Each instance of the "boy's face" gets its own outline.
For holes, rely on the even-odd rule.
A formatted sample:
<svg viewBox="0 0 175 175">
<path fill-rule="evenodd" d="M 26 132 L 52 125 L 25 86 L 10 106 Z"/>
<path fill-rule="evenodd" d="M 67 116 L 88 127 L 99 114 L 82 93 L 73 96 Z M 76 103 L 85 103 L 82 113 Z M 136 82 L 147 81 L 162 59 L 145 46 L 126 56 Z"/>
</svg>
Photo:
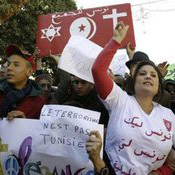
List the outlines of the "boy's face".
<svg viewBox="0 0 175 175">
<path fill-rule="evenodd" d="M 15 88 L 20 89 L 22 89 L 26 84 L 29 76 L 31 75 L 32 71 L 30 67 L 29 65 L 28 67 L 28 63 L 25 59 L 18 55 L 11 55 L 8 59 L 7 75 L 7 81 L 12 84 L 13 84 Z"/>
</svg>

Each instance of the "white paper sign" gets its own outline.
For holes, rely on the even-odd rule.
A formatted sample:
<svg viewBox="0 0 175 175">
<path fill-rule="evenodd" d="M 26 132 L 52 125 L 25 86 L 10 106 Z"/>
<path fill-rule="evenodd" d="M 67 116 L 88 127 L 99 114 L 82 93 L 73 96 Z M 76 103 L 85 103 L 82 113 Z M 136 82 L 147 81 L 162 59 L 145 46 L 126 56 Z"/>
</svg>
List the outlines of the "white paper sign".
<svg viewBox="0 0 175 175">
<path fill-rule="evenodd" d="M 97 57 L 102 50 L 103 48 L 89 40 L 81 36 L 71 36 L 71 37 L 68 42 L 64 49 L 60 58 L 59 61 L 58 67 L 80 78 L 90 82 L 94 84 L 94 82 L 91 71 L 94 62 Z M 125 75 L 123 74 L 126 72 L 126 68 L 125 64 L 126 60 L 126 55 L 120 54 L 117 52 L 110 66 L 110 70 L 111 68 L 113 72 L 115 74 Z"/>
<path fill-rule="evenodd" d="M 6 175 L 10 173 L 14 175 L 18 175 L 19 172 L 22 172 L 23 175 L 52 175 L 50 174 L 59 175 L 87 175 L 94 174 L 93 170 L 93 166 L 90 161 L 85 163 L 81 161 L 77 160 L 76 156 L 74 157 L 59 157 L 43 154 L 37 153 L 34 147 L 35 144 L 35 140 L 33 136 L 37 134 L 36 131 L 40 124 L 40 120 L 20 119 L 16 119 L 10 122 L 4 119 L 4 121 L 0 120 L 0 175 Z"/>
<path fill-rule="evenodd" d="M 44 105 L 41 111 L 40 116 L 40 120 L 49 121 L 58 121 L 56 120 L 61 119 L 68 120 L 74 122 L 74 121 L 76 122 L 83 121 L 83 123 L 88 123 L 86 124 L 94 123 L 98 124 L 99 122 L 100 116 L 100 112 L 89 110 L 82 108 L 66 105 Z"/>
<path fill-rule="evenodd" d="M 83 37 L 79 36 L 71 36 L 71 37 L 68 42 L 63 51 L 61 57 L 59 61 L 58 67 L 80 78 L 90 82 L 92 83 L 94 82 L 93 79 L 91 71 L 94 61 L 97 57 L 100 52 L 101 52 L 102 48 L 102 47 Z"/>
<path fill-rule="evenodd" d="M 114 75 L 122 75 L 124 78 L 124 76 L 127 71 L 127 66 L 125 64 L 127 59 L 127 55 L 123 53 L 119 54 L 118 51 L 114 56 L 114 58 L 111 63 L 110 68 L 112 71 Z"/>
<path fill-rule="evenodd" d="M 95 130 L 100 130 L 101 133 L 104 127 L 99 125 L 98 124 L 100 113 L 98 112 L 75 107 L 63 105 L 45 105 L 42 110 L 40 119 L 41 117 L 42 124 L 38 129 L 37 133 L 39 133 L 36 137 L 36 145 L 34 146 L 36 151 L 41 153 L 48 154 L 53 156 L 76 157 L 76 159 L 87 162 L 88 160 L 88 156 L 85 145 L 86 141 L 89 136 L 90 131 Z"/>
</svg>

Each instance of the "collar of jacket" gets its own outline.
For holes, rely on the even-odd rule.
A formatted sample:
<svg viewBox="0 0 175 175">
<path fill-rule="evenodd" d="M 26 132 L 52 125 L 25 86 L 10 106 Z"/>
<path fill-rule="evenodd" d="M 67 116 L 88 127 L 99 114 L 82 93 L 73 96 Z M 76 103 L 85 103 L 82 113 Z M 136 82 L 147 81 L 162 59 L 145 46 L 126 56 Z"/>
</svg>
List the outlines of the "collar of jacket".
<svg viewBox="0 0 175 175">
<path fill-rule="evenodd" d="M 42 95 L 42 90 L 34 81 L 29 79 L 28 82 L 29 80 L 32 86 L 31 92 L 30 92 L 28 96 L 37 96 Z M 2 80 L 0 80 L 0 91 L 3 92 L 4 92 L 4 88 L 5 84 L 6 83 L 8 82 L 4 79 Z"/>
</svg>

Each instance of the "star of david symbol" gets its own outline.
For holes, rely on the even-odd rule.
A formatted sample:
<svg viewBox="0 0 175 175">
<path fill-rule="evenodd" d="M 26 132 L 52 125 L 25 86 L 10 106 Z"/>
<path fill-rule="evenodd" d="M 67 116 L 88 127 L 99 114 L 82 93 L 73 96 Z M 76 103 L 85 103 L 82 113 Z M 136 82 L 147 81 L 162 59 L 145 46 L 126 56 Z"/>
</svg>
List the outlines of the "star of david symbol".
<svg viewBox="0 0 175 175">
<path fill-rule="evenodd" d="M 41 38 L 46 38 L 51 42 L 55 37 L 60 36 L 62 35 L 59 33 L 59 32 L 61 28 L 62 27 L 55 27 L 51 24 L 48 28 L 40 30 L 42 31 L 42 35 Z"/>
</svg>

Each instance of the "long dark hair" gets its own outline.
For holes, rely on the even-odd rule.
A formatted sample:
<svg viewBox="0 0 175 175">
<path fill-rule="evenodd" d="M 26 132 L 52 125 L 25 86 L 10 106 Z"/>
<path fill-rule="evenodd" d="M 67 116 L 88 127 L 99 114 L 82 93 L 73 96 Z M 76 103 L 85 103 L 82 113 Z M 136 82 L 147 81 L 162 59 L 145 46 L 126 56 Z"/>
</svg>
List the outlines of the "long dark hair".
<svg viewBox="0 0 175 175">
<path fill-rule="evenodd" d="M 134 71 L 133 76 L 130 76 L 127 81 L 126 88 L 127 93 L 130 95 L 134 95 L 135 93 L 135 83 L 138 72 L 140 69 L 142 67 L 146 65 L 149 65 L 153 67 L 157 73 L 158 75 L 159 82 L 158 93 L 154 96 L 153 100 L 159 103 L 161 100 L 162 99 L 164 90 L 163 89 L 162 76 L 155 64 L 151 61 L 140 61 L 142 62 L 138 63 Z"/>
</svg>

